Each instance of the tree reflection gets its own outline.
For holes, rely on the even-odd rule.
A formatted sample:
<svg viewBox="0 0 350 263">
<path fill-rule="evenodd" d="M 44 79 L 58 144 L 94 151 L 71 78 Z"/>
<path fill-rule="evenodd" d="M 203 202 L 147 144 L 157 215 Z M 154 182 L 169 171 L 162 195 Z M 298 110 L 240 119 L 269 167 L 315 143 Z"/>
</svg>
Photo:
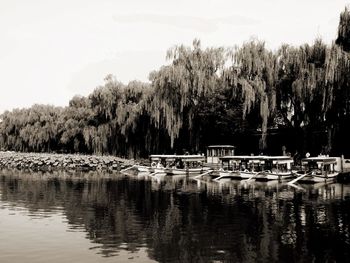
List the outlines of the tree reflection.
<svg viewBox="0 0 350 263">
<path fill-rule="evenodd" d="M 69 226 L 69 231 L 86 231 L 86 237 L 93 243 L 90 248 L 107 257 L 116 255 L 122 250 L 134 252 L 146 246 L 149 258 L 162 262 L 176 262 L 236 261 L 240 262 L 265 261 L 294 262 L 299 261 L 344 261 L 349 257 L 350 245 L 349 231 L 350 213 L 350 186 L 337 184 L 321 186 L 304 187 L 304 192 L 282 184 L 262 184 L 235 182 L 221 184 L 206 182 L 197 182 L 184 177 L 156 180 L 146 177 L 142 180 L 120 175 L 100 173 L 57 174 L 49 173 L 29 173 L 14 171 L 2 171 L 0 175 L 0 184 L 1 202 L 25 208 L 29 211 L 28 215 L 38 217 L 56 216 L 58 212 L 64 214 Z"/>
</svg>

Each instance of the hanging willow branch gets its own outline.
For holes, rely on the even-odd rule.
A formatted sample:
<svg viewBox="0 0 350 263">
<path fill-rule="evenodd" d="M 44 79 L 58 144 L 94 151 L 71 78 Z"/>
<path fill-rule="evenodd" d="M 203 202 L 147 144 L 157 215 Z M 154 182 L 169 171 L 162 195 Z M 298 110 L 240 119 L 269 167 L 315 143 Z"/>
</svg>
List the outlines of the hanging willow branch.
<svg viewBox="0 0 350 263">
<path fill-rule="evenodd" d="M 350 12 L 349 8 L 346 7 L 344 11 L 342 12 L 340 16 L 340 20 L 338 28 L 338 36 L 336 40 L 336 44 L 340 46 L 344 50 L 348 52 L 350 51 Z"/>
<path fill-rule="evenodd" d="M 171 140 L 171 147 L 173 147 L 174 141 L 178 137 L 181 128 L 186 125 L 190 131 L 194 129 L 193 124 L 193 120 L 196 114 L 196 108 L 200 101 L 211 94 L 215 90 L 219 76 L 217 74 L 224 64 L 224 48 L 208 48 L 204 50 L 201 49 L 199 40 L 194 40 L 192 48 L 181 45 L 168 50 L 166 58 L 172 61 L 171 65 L 162 67 L 158 72 L 153 72 L 150 76 L 155 91 L 154 98 L 148 108 L 158 128 L 163 124 L 168 132 Z"/>
<path fill-rule="evenodd" d="M 259 41 L 251 41 L 229 51 L 223 48 L 201 48 L 200 40 L 194 40 L 191 47 L 180 45 L 171 48 L 167 53 L 169 64 L 150 74 L 151 84 L 131 82 L 127 85 L 120 83 L 111 74 L 106 77 L 105 84 L 95 90 L 87 97 L 74 97 L 66 108 L 37 105 L 30 108 L 6 112 L 0 116 L 0 149 L 24 151 L 77 151 L 91 153 L 133 154 L 137 151 L 144 151 L 145 155 L 153 151 L 166 151 L 174 147 L 180 148 L 195 145 L 195 151 L 200 141 L 202 147 L 211 141 L 211 137 L 220 129 L 218 139 L 224 141 L 239 126 L 243 132 L 246 128 L 262 128 L 261 149 L 266 148 L 266 136 L 268 127 L 284 126 L 309 136 L 316 132 L 321 134 L 327 131 L 328 149 L 332 149 L 335 131 L 342 129 L 341 134 L 348 134 L 350 106 L 350 12 L 347 8 L 341 13 L 337 39 L 330 47 L 317 38 L 313 44 L 307 44 L 296 47 L 284 45 L 276 52 L 267 50 L 264 43 Z M 277 116 L 283 120 L 276 125 Z M 207 141 L 202 140 L 203 133 Z"/>
<path fill-rule="evenodd" d="M 246 114 L 251 112 L 253 108 L 258 107 L 260 110 L 260 116 L 262 120 L 261 125 L 262 134 L 261 143 L 262 148 L 266 148 L 266 136 L 269 116 L 274 112 L 276 105 L 275 84 L 277 75 L 276 64 L 276 57 L 273 53 L 266 50 L 264 42 L 254 41 L 246 43 L 240 48 L 231 51 L 232 65 L 229 69 L 225 71 L 224 76 L 228 85 L 232 86 L 236 95 L 241 94 L 243 103 L 243 118 L 245 118 Z"/>
</svg>

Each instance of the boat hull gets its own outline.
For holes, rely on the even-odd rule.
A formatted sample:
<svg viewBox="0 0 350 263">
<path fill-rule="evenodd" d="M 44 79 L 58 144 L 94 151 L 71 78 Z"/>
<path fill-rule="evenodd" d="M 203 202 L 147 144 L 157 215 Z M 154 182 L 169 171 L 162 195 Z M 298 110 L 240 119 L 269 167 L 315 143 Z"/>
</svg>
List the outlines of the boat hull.
<svg viewBox="0 0 350 263">
<path fill-rule="evenodd" d="M 224 178 L 231 179 L 242 179 L 239 172 L 237 171 L 219 171 L 218 175 L 219 175 L 218 179 L 226 179 Z"/>
<path fill-rule="evenodd" d="M 201 168 L 191 168 L 187 169 L 169 168 L 155 168 L 154 171 L 156 173 L 165 173 L 168 175 L 198 175 L 205 172 L 209 170 L 209 168 L 208 167 L 205 167 Z"/>
<path fill-rule="evenodd" d="M 249 179 L 256 175 L 257 174 L 256 172 L 246 171 L 241 171 L 239 172 L 241 179 Z"/>
<path fill-rule="evenodd" d="M 262 172 L 258 174 L 257 175 L 255 179 L 258 181 L 263 181 L 278 180 L 282 180 L 291 179 L 295 177 L 295 174 L 291 172 L 281 173 L 266 172 Z"/>
<path fill-rule="evenodd" d="M 154 168 L 147 166 L 142 166 L 138 165 L 140 166 L 136 166 L 138 172 L 150 172 L 150 173 L 154 172 Z"/>
<path fill-rule="evenodd" d="M 303 183 L 313 183 L 326 182 L 335 181 L 339 173 L 331 173 L 326 176 L 324 175 L 313 175 L 311 174 L 306 176 L 298 181 L 298 182 Z"/>
<path fill-rule="evenodd" d="M 219 177 L 216 179 L 220 180 L 224 178 L 236 179 L 240 180 L 244 179 L 248 179 L 254 177 L 255 174 L 256 176 L 256 172 L 244 171 L 219 171 Z"/>
</svg>

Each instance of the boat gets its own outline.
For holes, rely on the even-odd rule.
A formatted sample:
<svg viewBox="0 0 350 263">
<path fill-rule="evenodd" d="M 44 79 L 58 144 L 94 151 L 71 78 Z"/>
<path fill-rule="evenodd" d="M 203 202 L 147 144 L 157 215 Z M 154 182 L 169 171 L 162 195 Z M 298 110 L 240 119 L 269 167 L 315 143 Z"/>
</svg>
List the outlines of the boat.
<svg viewBox="0 0 350 263">
<path fill-rule="evenodd" d="M 137 170 L 142 172 L 147 171 L 151 173 L 159 174 L 163 173 L 167 175 L 184 175 L 191 174 L 195 175 L 210 169 L 207 167 L 203 167 L 203 163 L 205 162 L 205 156 L 201 155 L 151 155 L 150 158 L 151 162 L 151 166 L 136 166 Z"/>
<path fill-rule="evenodd" d="M 248 158 L 243 159 L 243 164 L 241 167 L 239 172 L 242 179 L 251 179 L 255 178 L 257 174 L 261 172 L 264 168 L 264 162 L 265 164 L 264 156 L 248 156 Z"/>
<path fill-rule="evenodd" d="M 295 178 L 295 174 L 291 169 L 294 162 L 293 158 L 292 158 L 288 156 L 265 156 L 263 157 L 264 163 L 264 170 L 258 173 L 254 178 L 258 181 L 280 180 Z"/>
<path fill-rule="evenodd" d="M 233 179 L 255 179 L 259 181 L 277 180 L 288 179 L 295 177 L 294 173 L 292 172 L 291 167 L 293 163 L 293 158 L 286 156 L 225 156 L 220 158 L 222 167 L 219 171 L 219 176 L 216 180 L 223 178 L 229 177 Z"/>
<path fill-rule="evenodd" d="M 235 148 L 233 145 L 211 145 L 207 147 L 207 154 L 205 166 L 212 168 L 210 169 L 219 169 L 221 164 L 221 157 L 228 156 L 234 156 L 234 152 Z"/>
<path fill-rule="evenodd" d="M 219 180 L 224 178 L 241 179 L 251 179 L 256 176 L 260 171 L 261 173 L 264 163 L 264 156 L 253 156 L 243 155 L 241 156 L 226 156 L 220 157 L 221 164 L 221 168 L 219 170 L 219 177 L 215 178 L 215 180 Z"/>
<path fill-rule="evenodd" d="M 152 173 L 154 172 L 154 168 L 149 166 L 141 165 L 137 165 L 135 166 L 138 172 L 147 172 Z"/>
<path fill-rule="evenodd" d="M 339 173 L 334 169 L 337 165 L 337 158 L 333 157 L 321 156 L 316 157 L 310 157 L 302 159 L 302 170 L 297 172 L 297 178 L 289 183 L 293 183 L 298 182 L 303 183 L 311 183 L 326 182 L 335 181 Z"/>
</svg>

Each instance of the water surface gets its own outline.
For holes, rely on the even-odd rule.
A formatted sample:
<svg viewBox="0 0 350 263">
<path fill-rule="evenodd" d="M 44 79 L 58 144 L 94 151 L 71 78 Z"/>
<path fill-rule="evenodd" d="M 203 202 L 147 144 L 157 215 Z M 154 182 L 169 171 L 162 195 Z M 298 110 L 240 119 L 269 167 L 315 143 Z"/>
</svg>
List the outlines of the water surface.
<svg viewBox="0 0 350 263">
<path fill-rule="evenodd" d="M 197 181 L 184 177 L 165 177 L 131 176 L 103 173 L 34 173 L 4 170 L 0 174 L 0 262 L 180 262 L 323 262 L 328 261 L 347 262 L 350 255 L 350 185 L 336 184 L 320 184 L 313 186 L 302 185 L 295 187 L 277 183 L 246 183 L 235 181 L 220 183 Z"/>
</svg>

